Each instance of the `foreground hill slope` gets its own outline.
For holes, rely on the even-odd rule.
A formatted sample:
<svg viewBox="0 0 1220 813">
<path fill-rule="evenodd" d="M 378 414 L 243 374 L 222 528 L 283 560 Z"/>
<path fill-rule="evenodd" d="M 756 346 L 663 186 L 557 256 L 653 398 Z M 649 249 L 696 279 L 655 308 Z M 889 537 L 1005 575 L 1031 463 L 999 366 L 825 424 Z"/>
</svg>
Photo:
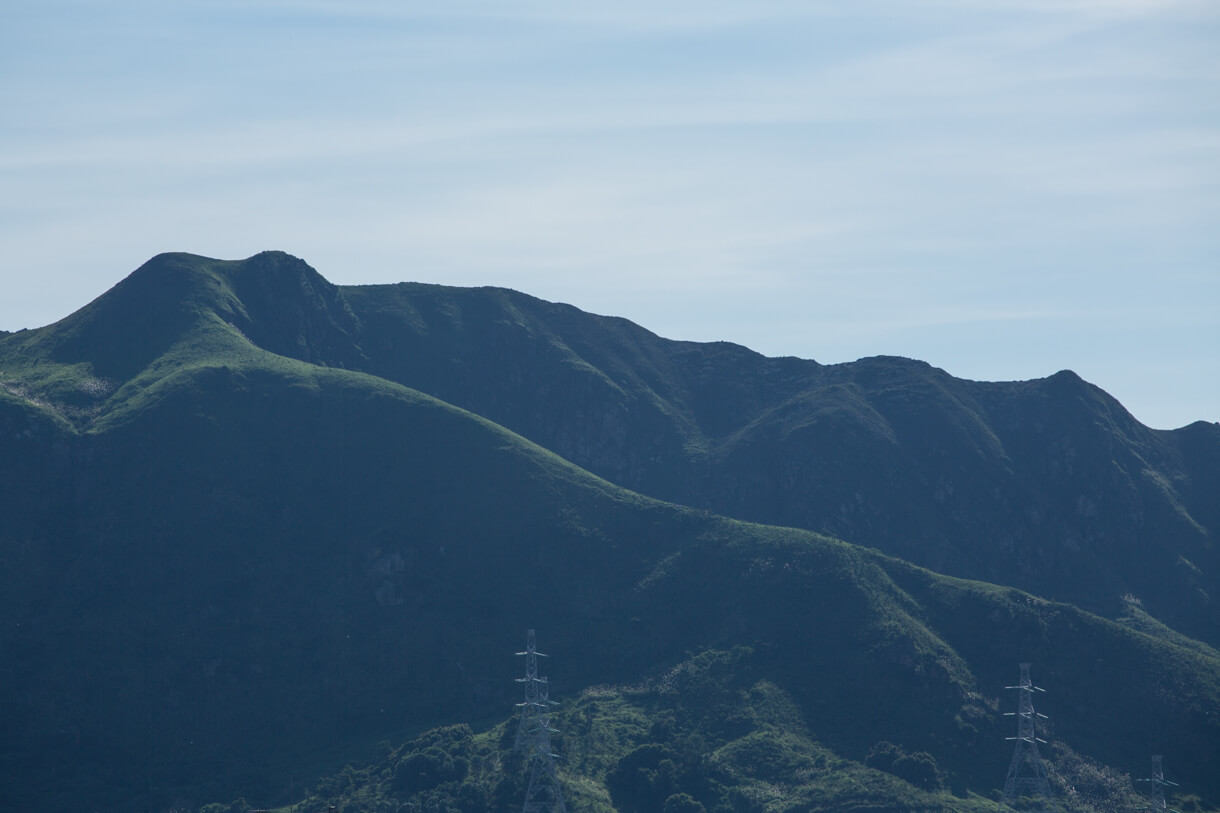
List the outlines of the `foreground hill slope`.
<svg viewBox="0 0 1220 813">
<path fill-rule="evenodd" d="M 1124 624 L 1009 589 L 953 579 L 812 532 L 748 524 L 637 495 L 596 477 L 483 417 L 377 375 L 364 296 L 331 286 L 297 260 L 270 253 L 239 264 L 173 254 L 156 259 L 86 309 L 48 328 L 0 336 L 0 652 L 0 710 L 10 734 L 0 746 L 2 809 L 157 809 L 242 796 L 262 804 L 285 802 L 360 745 L 385 738 L 397 743 L 432 725 L 502 718 L 516 700 L 514 650 L 527 626 L 538 626 L 562 670 L 551 670 L 556 697 L 597 685 L 648 714 L 673 714 L 677 735 L 716 749 L 724 774 L 688 787 L 709 808 L 755 781 L 829 795 L 828 810 L 860 789 L 835 778 L 856 773 L 883 742 L 929 757 L 934 771 L 877 783 L 871 809 L 903 809 L 917 789 L 929 804 L 991 794 L 1002 781 L 1009 748 L 1001 687 L 1012 683 L 1018 660 L 1035 661 L 1039 683 L 1054 689 L 1054 738 L 1086 765 L 1106 765 L 1114 775 L 1144 770 L 1149 752 L 1162 752 L 1192 789 L 1214 805 L 1220 797 L 1220 660 L 1208 645 L 1168 631 L 1130 601 Z M 673 739 L 660 731 L 625 738 L 614 764 L 590 762 L 584 776 L 624 810 L 637 791 L 632 766 Z M 777 724 L 799 734 L 802 757 L 758 777 L 754 730 Z M 717 687 L 733 696 L 775 697 L 781 716 L 704 706 Z"/>
</svg>

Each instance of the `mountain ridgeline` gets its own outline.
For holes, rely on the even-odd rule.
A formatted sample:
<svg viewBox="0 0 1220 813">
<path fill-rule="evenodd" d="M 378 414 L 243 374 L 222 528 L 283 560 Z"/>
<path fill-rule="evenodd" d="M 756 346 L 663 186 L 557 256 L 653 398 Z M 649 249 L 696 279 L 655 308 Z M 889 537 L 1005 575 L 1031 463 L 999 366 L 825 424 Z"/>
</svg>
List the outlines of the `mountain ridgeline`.
<svg viewBox="0 0 1220 813">
<path fill-rule="evenodd" d="M 1175 432 L 1157 432 L 1139 424 L 1112 398 L 1066 370 L 1041 381 L 1005 383 L 964 382 L 919 361 L 879 357 L 830 367 L 795 358 L 766 358 L 737 345 L 666 341 L 625 320 L 601 317 L 508 291 L 403 284 L 346 289 L 346 298 L 364 328 L 358 334 L 365 369 L 485 416 L 604 478 L 640 493 L 750 521 L 809 529 L 870 546 L 944 573 L 1008 584 L 1110 615 L 1118 611 L 1123 595 L 1136 595 L 1160 617 L 1220 644 L 1219 560 L 1214 538 L 1220 523 L 1220 425 L 1199 423 Z"/>
<path fill-rule="evenodd" d="M 489 767 L 508 759 L 494 733 L 516 703 L 512 650 L 535 625 L 555 658 L 552 695 L 572 699 L 563 709 L 575 810 L 667 810 L 687 800 L 708 810 L 990 810 L 1007 766 L 1009 686 L 1019 661 L 1033 661 L 1053 719 L 1053 771 L 1071 810 L 1111 810 L 1156 752 L 1206 805 L 1220 805 L 1220 576 L 1220 426 L 1202 423 L 1164 432 L 1141 426 L 1116 401 L 1068 371 L 1033 382 L 971 383 L 906 358 L 877 358 L 837 365 L 764 357 L 736 345 L 668 341 L 633 324 L 503 290 L 422 285 L 334 286 L 299 259 L 273 251 L 237 263 L 181 254 L 159 255 L 87 307 L 48 327 L 0 336 L 0 710 L 11 733 L 0 747 L 0 809 L 178 809 L 244 796 L 263 806 L 373 792 L 377 779 L 317 781 L 381 739 L 386 810 L 446 804 L 468 813 L 501 808 L 517 786 Z M 457 722 L 481 729 L 440 735 L 425 730 Z M 427 759 L 451 767 L 419 779 Z"/>
<path fill-rule="evenodd" d="M 1135 596 L 1159 619 L 1220 645 L 1219 552 L 1213 542 L 1220 520 L 1220 426 L 1200 422 L 1173 432 L 1144 428 L 1113 399 L 1067 370 L 1039 381 L 1000 383 L 961 381 L 922 362 L 886 357 L 830 366 L 794 358 L 766 358 L 738 345 L 667 341 L 623 319 L 596 316 L 503 289 L 461 289 L 419 284 L 337 288 L 302 261 L 269 252 L 237 264 L 178 255 L 158 257 L 92 306 L 65 320 L 54 360 L 89 366 L 97 377 L 115 384 L 129 381 L 188 333 L 188 320 L 206 313 L 231 325 L 259 349 L 307 363 L 360 371 L 406 386 L 483 416 L 618 485 L 650 496 L 753 522 L 804 528 L 872 547 L 947 574 L 1015 586 L 1107 615 L 1121 611 L 1123 596 Z M 45 393 L 50 404 L 65 396 L 62 389 Z M 73 391 L 66 400 L 77 405 L 88 395 Z"/>
</svg>

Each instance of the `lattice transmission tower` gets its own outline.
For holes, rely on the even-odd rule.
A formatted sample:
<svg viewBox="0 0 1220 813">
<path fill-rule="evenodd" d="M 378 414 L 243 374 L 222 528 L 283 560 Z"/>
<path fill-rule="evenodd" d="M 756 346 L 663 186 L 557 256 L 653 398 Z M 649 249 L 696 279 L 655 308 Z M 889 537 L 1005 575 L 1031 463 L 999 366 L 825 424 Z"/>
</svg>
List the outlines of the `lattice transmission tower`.
<svg viewBox="0 0 1220 813">
<path fill-rule="evenodd" d="M 1181 812 L 1167 807 L 1164 788 L 1168 786 L 1177 786 L 1177 783 L 1171 782 L 1164 779 L 1162 759 L 1162 755 L 1152 755 L 1153 768 L 1151 778 L 1138 780 L 1136 781 L 1150 783 L 1151 788 L 1149 794 L 1149 805 L 1138 810 L 1162 812 L 1167 811 L 1174 813 Z"/>
<path fill-rule="evenodd" d="M 1049 719 L 1044 715 L 1036 712 L 1033 703 L 1034 692 L 1045 692 L 1039 687 L 1034 686 L 1030 677 L 1030 663 L 1020 663 L 1020 684 L 1004 688 L 1019 690 L 1018 711 L 1004 716 L 1016 716 L 1018 724 L 1017 736 L 1006 738 L 1015 741 L 1015 748 L 1003 789 L 1003 799 L 1007 804 L 1020 797 L 1041 801 L 1041 810 L 1053 810 L 1051 790 L 1045 767 L 1038 752 L 1038 743 L 1047 743 L 1037 736 L 1036 718 Z"/>
<path fill-rule="evenodd" d="M 536 651 L 536 637 L 534 629 L 528 629 L 527 634 L 527 645 L 525 651 L 515 654 L 526 658 L 526 673 L 524 678 L 517 678 L 516 682 L 524 684 L 525 700 L 517 705 L 521 710 L 514 748 L 519 749 L 525 748 L 536 727 L 540 712 L 546 706 L 540 701 L 541 685 L 545 680 L 537 675 L 537 657 L 548 657 Z"/>
<path fill-rule="evenodd" d="M 558 731 L 550 726 L 550 708 L 558 703 L 549 699 L 549 687 L 547 677 L 537 675 L 537 658 L 547 656 L 536 651 L 536 638 L 534 629 L 528 629 L 526 650 L 515 654 L 526 657 L 526 676 L 516 681 L 524 684 L 525 695 L 523 703 L 517 705 L 521 709 L 515 747 L 526 752 L 530 763 L 530 777 L 522 809 L 523 813 L 566 813 L 566 807 L 555 764 L 557 755 L 552 752 L 550 736 Z"/>
</svg>

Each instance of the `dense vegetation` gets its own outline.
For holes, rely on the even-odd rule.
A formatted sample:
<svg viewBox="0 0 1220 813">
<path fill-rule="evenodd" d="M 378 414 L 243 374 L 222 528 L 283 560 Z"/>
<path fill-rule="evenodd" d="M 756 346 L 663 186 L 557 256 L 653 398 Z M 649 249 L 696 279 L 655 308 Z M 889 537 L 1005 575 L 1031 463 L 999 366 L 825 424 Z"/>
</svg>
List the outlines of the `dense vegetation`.
<svg viewBox="0 0 1220 813">
<path fill-rule="evenodd" d="M 556 712 L 562 783 L 570 810 L 685 813 L 751 811 L 951 811 L 982 813 L 1004 809 L 997 800 L 952 787 L 952 778 L 927 751 L 909 751 L 885 740 L 875 744 L 860 761 L 845 760 L 819 742 L 801 722 L 801 712 L 791 697 L 768 680 L 758 678 L 756 653 L 740 646 L 731 651 L 707 651 L 683 661 L 658 680 L 636 687 L 591 686 Z M 290 804 L 290 809 L 364 811 L 372 813 L 509 810 L 520 807 L 528 768 L 520 751 L 514 749 L 512 720 L 475 733 L 467 724 L 429 730 L 396 748 L 382 742 L 379 756 L 323 779 Z M 1046 748 L 1054 791 L 1073 812 L 1133 810 L 1147 804 L 1127 776 L 1117 774 L 1059 744 Z M 233 806 L 215 805 L 202 813 L 226 813 Z M 1186 798 L 1177 804 L 1197 809 L 1197 800 Z"/>
<path fill-rule="evenodd" d="M 1143 775 L 1154 752 L 1203 806 L 1220 806 L 1220 662 L 1211 625 L 1213 505 L 1203 498 L 1220 465 L 1211 426 L 1158 434 L 1121 420 L 1121 408 L 1070 376 L 1021 387 L 972 385 L 909 362 L 882 360 L 840 369 L 754 356 L 739 348 L 667 343 L 633 326 L 495 290 L 337 288 L 286 254 L 266 254 L 235 264 L 176 254 L 155 259 L 90 306 L 51 327 L 0 336 L 0 690 L 0 712 L 11 733 L 0 747 L 0 809 L 147 810 L 308 802 L 303 809 L 480 811 L 511 808 L 522 790 L 522 759 L 509 748 L 518 667 L 511 655 L 528 627 L 538 627 L 550 653 L 563 776 L 575 811 L 991 810 L 1010 752 L 1004 692 L 1021 660 L 1032 661 L 1045 698 L 1056 787 L 1071 810 L 1113 810 L 1133 802 L 1128 774 Z M 706 510 L 718 493 L 748 517 L 742 491 L 713 486 L 722 472 L 751 481 L 787 466 L 788 456 L 748 438 L 754 432 L 816 459 L 832 492 L 836 467 L 871 509 L 874 548 L 931 550 L 943 516 L 982 535 L 971 549 L 954 536 L 934 556 L 962 555 L 948 570 L 971 573 L 1018 561 L 1020 579 L 1045 585 L 1053 601 L 1007 586 L 954 578 L 808 530 L 751 524 Z M 1005 450 L 998 459 L 944 440 L 944 455 L 925 462 L 969 480 L 998 460 L 1017 473 L 1023 453 L 1073 470 L 1031 492 L 1001 491 L 994 521 L 977 500 L 894 491 L 894 504 L 911 504 L 909 537 L 883 520 L 886 493 L 936 439 L 941 410 L 910 395 L 930 386 L 973 392 L 975 417 L 1029 415 L 1031 398 L 1066 439 L 1050 449 L 979 423 Z M 738 395 L 682 397 L 687 411 L 726 409 L 715 445 L 708 412 L 670 447 L 682 417 L 664 397 L 653 435 L 633 375 L 672 395 L 691 380 L 597 356 L 617 335 L 640 344 L 639 358 L 682 357 Z M 1086 480 L 1092 505 L 1077 532 L 1133 523 L 1091 585 L 1056 570 L 1102 540 L 1082 535 L 1065 554 L 1064 523 L 1039 519 L 1047 534 L 994 543 L 1009 505 L 1055 517 Z M 801 403 L 813 397 L 803 374 L 856 379 L 834 391 L 859 402 L 854 411 L 788 409 L 793 425 L 760 407 L 743 435 L 734 399 L 771 397 L 771 370 L 785 369 Z M 576 467 L 613 446 L 635 462 L 617 474 L 662 486 L 689 476 L 693 508 L 644 496 Z M 856 438 L 857 417 L 872 414 L 885 454 L 796 444 L 798 423 L 832 439 Z M 562 436 L 547 448 L 512 432 L 497 412 L 530 414 Z M 1134 437 L 1142 444 L 1141 515 L 1123 514 L 1123 490 Z M 471 388 L 482 377 L 484 405 L 408 387 L 429 378 Z M 517 306 L 520 329 L 552 338 L 514 345 L 494 332 L 516 329 L 478 315 Z M 609 332 L 569 353 L 552 341 L 572 323 Z M 759 460 L 734 467 L 732 449 L 748 448 Z M 1112 600 L 1065 602 L 1067 588 Z M 622 407 L 618 428 L 594 409 Z M 827 490 L 796 480 L 815 504 Z M 1089 397 L 1045 397 L 1061 388 Z"/>
</svg>

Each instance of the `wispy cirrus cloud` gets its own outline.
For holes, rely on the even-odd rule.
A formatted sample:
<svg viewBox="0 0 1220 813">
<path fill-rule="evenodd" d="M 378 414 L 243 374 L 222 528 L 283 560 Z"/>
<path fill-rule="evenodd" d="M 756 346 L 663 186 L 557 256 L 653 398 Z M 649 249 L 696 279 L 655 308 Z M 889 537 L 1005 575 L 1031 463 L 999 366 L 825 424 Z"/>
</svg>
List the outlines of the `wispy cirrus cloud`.
<svg viewBox="0 0 1220 813">
<path fill-rule="evenodd" d="M 1087 373 L 1106 356 L 1094 338 L 1142 307 L 1141 325 L 1172 354 L 1190 335 L 1200 347 L 1217 330 L 1214 223 L 1220 212 L 1212 191 L 1220 171 L 1220 57 L 1214 46 L 1220 15 L 1212 5 L 1188 0 L 1063 0 L 663 4 L 299 2 L 16 2 L 0 11 L 0 103 L 15 114 L 0 135 L 0 238 L 6 243 L 6 296 L 0 302 L 0 327 L 51 320 L 69 309 L 25 279 L 91 294 L 160 249 L 239 257 L 273 246 L 301 255 L 338 283 L 414 278 L 459 284 L 499 284 L 629 317 L 672 337 L 733 339 L 766 351 L 832 360 L 881 351 L 925 356 L 951 370 L 1060 368 L 1048 336 Z"/>
</svg>

